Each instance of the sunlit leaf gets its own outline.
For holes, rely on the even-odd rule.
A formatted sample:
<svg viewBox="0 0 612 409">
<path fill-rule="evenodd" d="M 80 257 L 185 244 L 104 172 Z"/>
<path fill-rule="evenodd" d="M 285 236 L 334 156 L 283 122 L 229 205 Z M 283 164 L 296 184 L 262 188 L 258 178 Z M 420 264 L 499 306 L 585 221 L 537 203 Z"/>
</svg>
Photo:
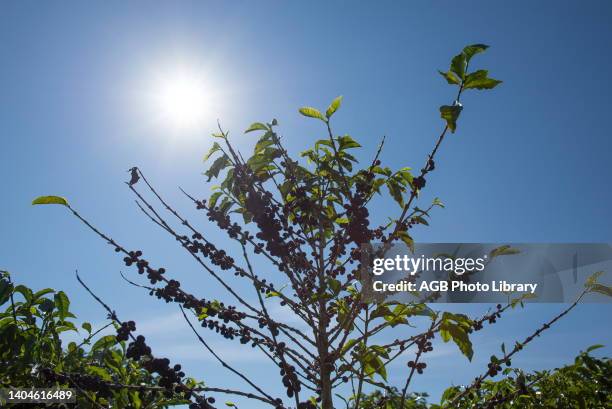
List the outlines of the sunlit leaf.
<svg viewBox="0 0 612 409">
<path fill-rule="evenodd" d="M 111 347 L 117 344 L 116 336 L 114 335 L 106 335 L 97 340 L 92 347 L 92 350 L 96 351 L 97 350 L 103 350 Z"/>
<path fill-rule="evenodd" d="M 490 89 L 494 88 L 502 82 L 502 81 L 491 78 L 488 77 L 488 70 L 479 70 L 474 72 L 467 75 L 464 84 L 464 89 L 476 89 L 481 90 L 486 89 Z"/>
<path fill-rule="evenodd" d="M 448 72 L 438 71 L 443 78 L 448 82 L 448 84 L 454 85 L 458 85 L 462 82 L 461 81 L 453 72 L 449 71 Z"/>
<path fill-rule="evenodd" d="M 89 322 L 85 322 L 80 326 L 84 329 L 89 333 L 91 333 L 92 329 L 92 327 L 90 323 Z"/>
<path fill-rule="evenodd" d="M 68 202 L 65 198 L 58 196 L 41 196 L 39 197 L 38 197 L 32 201 L 32 205 L 54 204 L 65 205 L 63 206 L 68 206 Z"/>
<path fill-rule="evenodd" d="M 220 171 L 229 165 L 230 163 L 229 157 L 225 154 L 222 155 L 215 160 L 211 166 L 205 173 L 209 181 L 214 177 L 218 177 Z"/>
<path fill-rule="evenodd" d="M 69 311 L 70 302 L 67 296 L 63 291 L 60 291 L 54 295 L 55 305 L 58 311 L 59 316 L 62 320 L 66 318 Z"/>
<path fill-rule="evenodd" d="M 329 118 L 335 113 L 340 106 L 343 98 L 342 96 L 337 96 L 332 102 L 329 106 L 326 111 L 326 117 Z"/>
<path fill-rule="evenodd" d="M 254 122 L 256 123 L 251 124 L 248 129 L 244 132 L 245 134 L 251 132 L 258 130 L 262 130 L 267 131 L 268 129 L 268 128 L 265 124 L 258 122 Z"/>
<path fill-rule="evenodd" d="M 207 154 L 204 156 L 203 161 L 207 161 L 214 153 L 222 149 L 218 142 L 214 142 Z"/>
<path fill-rule="evenodd" d="M 461 53 L 452 58 L 451 64 L 450 71 L 457 75 L 458 78 L 462 80 L 465 78 L 465 71 L 467 67 L 467 59 L 465 53 Z"/>
<path fill-rule="evenodd" d="M 456 129 L 456 122 L 462 109 L 462 105 L 442 105 L 440 109 L 441 118 L 445 120 L 449 129 L 454 133 Z"/>
<path fill-rule="evenodd" d="M 599 293 L 605 295 L 609 297 L 612 297 L 612 288 L 608 286 L 601 284 L 596 283 L 591 286 L 590 292 L 594 292 Z"/>
<path fill-rule="evenodd" d="M 361 145 L 348 135 L 343 136 L 338 138 L 339 145 L 339 149 L 341 150 L 361 147 Z"/>
<path fill-rule="evenodd" d="M 466 46 L 463 50 L 463 53 L 466 57 L 467 62 L 469 62 L 474 55 L 484 52 L 490 46 L 483 44 L 474 44 Z"/>
<path fill-rule="evenodd" d="M 326 122 L 326 118 L 322 115 L 320 111 L 314 108 L 310 107 L 303 107 L 299 109 L 300 113 L 305 116 L 319 119 Z"/>
</svg>

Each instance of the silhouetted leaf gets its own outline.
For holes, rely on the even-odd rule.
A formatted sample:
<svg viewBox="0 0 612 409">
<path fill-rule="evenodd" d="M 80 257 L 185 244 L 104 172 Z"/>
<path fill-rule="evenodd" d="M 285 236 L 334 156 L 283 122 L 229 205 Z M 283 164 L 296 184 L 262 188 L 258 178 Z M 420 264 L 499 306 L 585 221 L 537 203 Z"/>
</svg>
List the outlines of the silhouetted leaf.
<svg viewBox="0 0 612 409">
<path fill-rule="evenodd" d="M 0 280 L 0 305 L 4 304 L 10 297 L 11 292 L 12 294 L 13 288 L 13 287 L 11 283 L 10 283 L 6 280 Z"/>
</svg>

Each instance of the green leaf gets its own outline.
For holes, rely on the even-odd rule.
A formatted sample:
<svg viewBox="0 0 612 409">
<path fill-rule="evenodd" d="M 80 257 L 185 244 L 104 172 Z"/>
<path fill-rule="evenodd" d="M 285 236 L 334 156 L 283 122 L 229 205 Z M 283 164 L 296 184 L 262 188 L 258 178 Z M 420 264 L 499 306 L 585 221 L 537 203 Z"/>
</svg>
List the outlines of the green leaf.
<svg viewBox="0 0 612 409">
<path fill-rule="evenodd" d="M 402 189 L 397 181 L 393 179 L 389 179 L 386 183 L 389 192 L 395 201 L 402 207 L 404 206 L 404 202 L 402 193 Z"/>
<path fill-rule="evenodd" d="M 92 347 L 92 351 L 101 350 L 107 349 L 117 344 L 116 336 L 114 335 L 107 335 L 102 337 L 96 341 Z"/>
<path fill-rule="evenodd" d="M 13 290 L 13 287 L 11 283 L 10 283 L 6 280 L 0 280 L 0 305 L 1 305 L 8 301 Z"/>
<path fill-rule="evenodd" d="M 33 301 L 35 301 L 42 297 L 44 295 L 55 292 L 56 291 L 50 288 L 45 288 L 47 289 L 40 290 L 33 294 Z"/>
<path fill-rule="evenodd" d="M 22 294 L 25 300 L 29 303 L 33 301 L 33 294 L 31 289 L 23 285 L 18 285 L 14 288 L 14 292 L 18 292 Z"/>
<path fill-rule="evenodd" d="M 441 118 L 445 120 L 449 129 L 454 133 L 456 129 L 456 122 L 462 109 L 462 105 L 442 105 L 440 109 Z"/>
<path fill-rule="evenodd" d="M 299 109 L 300 113 L 305 116 L 319 119 L 325 122 L 326 118 L 322 115 L 320 111 L 314 108 L 310 107 L 303 107 Z"/>
<path fill-rule="evenodd" d="M 370 316 L 370 319 L 373 320 L 377 318 L 385 317 L 386 316 L 392 313 L 391 312 L 391 311 L 386 304 L 379 304 L 375 310 L 374 310 Z"/>
<path fill-rule="evenodd" d="M 218 177 L 220 171 L 226 167 L 230 164 L 229 157 L 225 154 L 216 159 L 208 170 L 205 172 L 205 176 L 208 176 L 208 183 L 214 177 Z"/>
<path fill-rule="evenodd" d="M 274 145 L 274 141 L 270 138 L 270 134 L 266 133 L 259 139 L 255 146 L 254 151 L 255 154 L 259 153 L 263 151 L 273 145 Z"/>
<path fill-rule="evenodd" d="M 219 198 L 222 194 L 222 192 L 218 191 L 212 194 L 209 199 L 208 202 L 209 207 L 214 208 Z"/>
<path fill-rule="evenodd" d="M 56 332 L 59 333 L 67 331 L 71 331 L 78 332 L 78 330 L 74 324 L 71 322 L 65 321 L 61 323 L 63 324 L 56 327 Z"/>
<path fill-rule="evenodd" d="M 225 405 L 229 407 L 236 407 L 236 406 L 233 402 L 229 401 L 225 402 Z"/>
<path fill-rule="evenodd" d="M 402 231 L 398 232 L 400 238 L 408 247 L 411 251 L 413 253 L 415 249 L 414 245 L 414 241 L 412 237 L 405 231 Z"/>
<path fill-rule="evenodd" d="M 501 246 L 496 248 L 490 251 L 489 255 L 492 258 L 505 255 L 512 255 L 519 254 L 521 250 L 512 247 L 509 245 L 503 245 Z"/>
<path fill-rule="evenodd" d="M 357 340 L 355 339 L 351 339 L 347 341 L 342 348 L 341 353 L 343 355 L 354 346 L 357 342 Z"/>
<path fill-rule="evenodd" d="M 55 303 L 49 299 L 47 298 L 46 298 L 40 303 L 39 308 L 40 310 L 46 313 L 50 313 L 55 307 Z"/>
<path fill-rule="evenodd" d="M 337 96 L 332 102 L 329 106 L 326 111 L 326 117 L 329 118 L 335 113 L 340 106 L 343 98 L 343 96 Z"/>
<path fill-rule="evenodd" d="M 347 224 L 349 223 L 349 219 L 347 217 L 343 217 L 341 218 L 337 218 L 335 219 L 335 223 L 340 224 Z"/>
<path fill-rule="evenodd" d="M 467 75 L 464 84 L 464 89 L 477 89 L 481 90 L 486 89 L 491 89 L 495 88 L 498 84 L 502 83 L 502 81 L 491 78 L 488 77 L 488 70 L 479 70 Z"/>
<path fill-rule="evenodd" d="M 352 148 L 356 148 L 361 147 L 361 145 L 348 135 L 343 136 L 338 138 L 339 146 L 339 150 L 343 150 Z"/>
<path fill-rule="evenodd" d="M 39 197 L 38 197 L 32 201 L 32 205 L 51 204 L 58 204 L 66 206 L 68 206 L 68 202 L 65 198 L 58 196 L 41 196 Z"/>
<path fill-rule="evenodd" d="M 428 226 L 429 226 L 429 224 L 426 219 L 421 216 L 413 216 L 412 220 L 413 219 L 416 223 L 422 224 Z"/>
<path fill-rule="evenodd" d="M 139 391 L 135 390 L 129 392 L 129 393 L 133 408 L 136 409 L 140 409 L 142 406 L 142 402 L 139 395 Z"/>
<path fill-rule="evenodd" d="M 450 71 L 457 75 L 462 81 L 465 77 L 465 71 L 467 67 L 467 59 L 465 53 L 460 53 L 453 58 L 451 62 Z"/>
<path fill-rule="evenodd" d="M 111 376 L 107 370 L 101 367 L 93 366 L 89 366 L 87 369 L 90 373 L 97 376 L 103 380 L 106 381 L 112 381 L 112 377 Z"/>
<path fill-rule="evenodd" d="M 254 122 L 256 123 L 251 124 L 248 129 L 244 132 L 245 134 L 250 132 L 258 130 L 262 130 L 267 131 L 268 129 L 268 128 L 265 124 L 258 122 Z"/>
<path fill-rule="evenodd" d="M 204 162 L 208 160 L 214 153 L 222 149 L 218 142 L 214 142 L 207 154 L 204 156 L 203 160 Z"/>
<path fill-rule="evenodd" d="M 459 348 L 462 353 L 471 361 L 473 356 L 472 344 L 470 340 L 466 331 L 458 325 L 450 322 L 445 322 L 441 327 L 441 335 L 444 341 L 448 342 L 451 338 Z"/>
<path fill-rule="evenodd" d="M 603 271 L 599 271 L 592 274 L 592 275 L 588 277 L 585 283 L 585 287 L 590 287 L 596 283 L 598 279 L 603 273 Z"/>
<path fill-rule="evenodd" d="M 461 82 L 459 78 L 454 74 L 450 71 L 446 72 L 440 71 L 438 71 L 443 78 L 449 83 L 447 84 L 455 85 L 459 85 Z"/>
<path fill-rule="evenodd" d="M 437 197 L 432 201 L 432 205 L 435 206 L 437 206 L 442 208 L 446 207 L 445 206 L 442 201 L 438 198 Z"/>
<path fill-rule="evenodd" d="M 588 353 L 592 352 L 594 350 L 599 349 L 604 347 L 604 345 L 598 344 L 594 345 L 593 345 L 587 348 L 585 352 Z"/>
<path fill-rule="evenodd" d="M 89 333 L 91 333 L 92 329 L 92 327 L 90 323 L 89 322 L 85 322 L 80 326 L 84 329 Z"/>
<path fill-rule="evenodd" d="M 60 291 L 54 295 L 55 305 L 58 311 L 60 319 L 64 319 L 68 316 L 70 302 L 67 296 L 63 291 Z"/>
<path fill-rule="evenodd" d="M 224 197 L 219 207 L 219 209 L 222 213 L 227 214 L 228 214 L 229 210 L 233 207 L 234 203 L 230 198 L 226 197 Z"/>
<path fill-rule="evenodd" d="M 400 324 L 407 324 L 408 322 L 406 318 L 408 316 L 411 314 L 412 309 L 410 306 L 402 304 L 398 304 L 388 315 L 384 316 L 385 321 L 389 323 L 392 328 Z"/>
<path fill-rule="evenodd" d="M 612 288 L 608 286 L 601 284 L 596 283 L 591 286 L 590 292 L 594 292 L 599 293 L 605 295 L 609 297 L 612 297 Z"/>
<path fill-rule="evenodd" d="M 336 280 L 332 278 L 329 278 L 328 281 L 328 285 L 331 289 L 332 290 L 334 295 L 337 295 L 340 291 L 342 286 L 340 282 L 341 281 Z"/>
<path fill-rule="evenodd" d="M 483 44 L 474 44 L 466 46 L 463 50 L 463 53 L 466 57 L 466 61 L 469 62 L 474 55 L 484 52 L 490 46 Z"/>
</svg>

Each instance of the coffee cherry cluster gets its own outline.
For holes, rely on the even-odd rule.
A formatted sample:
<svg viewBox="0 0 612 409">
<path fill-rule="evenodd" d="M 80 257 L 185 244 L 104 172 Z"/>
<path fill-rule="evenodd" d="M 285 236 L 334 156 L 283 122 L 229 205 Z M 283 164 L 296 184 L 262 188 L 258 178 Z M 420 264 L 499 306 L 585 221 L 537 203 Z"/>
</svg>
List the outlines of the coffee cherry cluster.
<svg viewBox="0 0 612 409">
<path fill-rule="evenodd" d="M 427 364 L 421 362 L 417 363 L 414 361 L 409 361 L 408 363 L 408 367 L 416 369 L 416 370 L 418 374 L 422 374 L 424 369 L 427 367 Z"/>
<path fill-rule="evenodd" d="M 305 253 L 300 250 L 300 245 L 306 244 L 303 240 L 291 238 L 295 232 L 289 224 L 288 219 L 281 211 L 281 207 L 274 203 L 270 192 L 261 193 L 255 190 L 257 179 L 248 165 L 237 164 L 234 169 L 234 176 L 235 182 L 246 195 L 245 207 L 260 231 L 253 237 L 247 232 L 243 232 L 241 227 L 236 223 L 232 223 L 228 215 L 224 212 L 217 208 L 207 208 L 204 200 L 196 201 L 197 207 L 201 209 L 206 209 L 209 220 L 215 221 L 220 228 L 227 231 L 229 236 L 243 242 L 257 238 L 265 243 L 258 243 L 254 249 L 254 253 L 260 253 L 265 250 L 273 256 L 281 258 L 290 265 L 290 270 L 298 274 L 312 267 L 307 258 Z M 244 272 L 237 270 L 235 275 L 240 275 Z M 287 268 L 280 264 L 279 271 Z"/>
<path fill-rule="evenodd" d="M 356 183 L 356 190 L 354 195 L 349 198 L 349 203 L 343 206 L 346 212 L 346 216 L 349 220 L 347 227 L 347 233 L 350 240 L 359 246 L 360 245 L 369 241 L 373 238 L 373 233 L 369 228 L 369 212 L 365 205 L 372 188 L 372 182 L 374 178 L 374 174 L 371 171 L 363 173 L 363 178 Z"/>
<path fill-rule="evenodd" d="M 153 295 L 168 302 L 176 302 L 182 304 L 184 308 L 199 311 L 206 308 L 209 317 L 213 317 L 217 316 L 226 323 L 231 322 L 229 321 L 238 323 L 247 316 L 243 313 L 236 312 L 235 307 L 226 307 L 221 303 L 221 310 L 217 311 L 210 302 L 202 299 L 198 299 L 191 295 L 184 292 L 180 287 L 180 282 L 173 279 L 167 280 L 162 276 L 166 270 L 162 268 L 156 270 L 150 267 L 148 262 L 142 258 L 142 251 L 130 251 L 124 259 L 127 265 L 137 264 L 139 268 L 139 273 L 145 272 L 153 285 L 159 281 L 165 281 L 166 285 L 163 287 L 152 289 L 149 295 Z M 225 324 L 221 325 L 213 319 L 202 320 L 202 326 L 215 330 L 229 339 L 233 339 L 237 335 L 251 339 L 248 331 L 244 329 L 239 333 L 234 329 L 227 326 Z M 224 251 L 218 251 L 213 247 L 201 244 L 211 254 L 215 254 L 220 264 L 226 263 L 233 264 L 232 258 L 227 258 Z M 188 239 L 184 237 L 181 239 Z"/>
<path fill-rule="evenodd" d="M 281 367 L 280 374 L 282 377 L 282 382 L 286 389 L 286 393 L 289 398 L 293 397 L 295 393 L 301 391 L 301 384 L 299 381 L 295 371 L 295 367 L 281 363 L 280 366 Z"/>
<path fill-rule="evenodd" d="M 43 378 L 50 382 L 54 383 L 67 384 L 79 387 L 81 389 L 89 391 L 95 391 L 97 396 L 107 398 L 112 397 L 112 391 L 108 383 L 96 376 L 92 375 L 77 373 L 64 374 L 56 372 L 49 368 L 43 368 L 39 371 Z"/>
<path fill-rule="evenodd" d="M 142 258 L 142 251 L 130 251 L 127 256 L 123 259 L 127 267 L 136 264 L 139 274 L 147 273 L 147 277 L 152 285 L 157 283 L 164 280 L 163 275 L 165 273 L 165 269 L 163 268 L 156 270 L 150 267 L 148 261 Z"/>
<path fill-rule="evenodd" d="M 201 399 L 201 401 L 192 403 L 189 405 L 189 409 L 211 409 L 214 407 L 210 405 L 214 403 L 215 403 L 215 399 L 211 397 L 205 399 Z"/>
<path fill-rule="evenodd" d="M 421 339 L 417 341 L 416 342 L 416 343 L 420 350 L 424 353 L 430 352 L 434 350 L 433 349 L 432 342 L 427 340 L 428 339 Z"/>
<path fill-rule="evenodd" d="M 172 397 L 172 392 L 178 384 L 180 384 L 182 378 L 186 375 L 181 370 L 181 365 L 177 364 L 170 368 L 170 361 L 166 358 L 154 358 L 144 361 L 142 364 L 147 371 L 151 373 L 157 373 L 161 376 L 158 381 L 159 385 L 165 388 L 170 394 Z"/>
<path fill-rule="evenodd" d="M 412 184 L 415 190 L 420 190 L 425 187 L 426 183 L 426 181 L 424 177 L 423 176 L 419 176 L 415 178 L 414 177 Z"/>
<path fill-rule="evenodd" d="M 141 335 L 138 335 L 135 341 L 129 343 L 126 353 L 126 356 L 138 362 L 142 357 L 151 355 L 151 348 L 145 344 L 145 337 Z"/>
<path fill-rule="evenodd" d="M 472 333 L 474 331 L 478 331 L 483 329 L 483 325 L 486 321 L 490 324 L 494 324 L 498 318 L 501 318 L 501 314 L 503 310 L 502 304 L 497 304 L 496 310 L 490 314 L 486 315 L 479 319 L 472 322 L 472 328 L 468 329 L 468 333 Z"/>
<path fill-rule="evenodd" d="M 182 238 L 184 245 L 191 253 L 196 254 L 199 252 L 210 260 L 215 265 L 219 266 L 223 270 L 228 270 L 234 266 L 234 259 L 227 254 L 224 249 L 219 250 L 213 244 L 208 241 L 204 243 L 194 239 L 190 241 L 185 235 Z M 193 236 L 197 236 L 195 233 Z"/>
<path fill-rule="evenodd" d="M 496 376 L 502 369 L 501 365 L 496 361 L 493 361 L 493 360 L 489 363 L 488 364 L 488 374 L 492 377 Z"/>
<path fill-rule="evenodd" d="M 122 322 L 120 327 L 118 328 L 117 329 L 117 334 L 116 338 L 118 342 L 124 341 L 128 341 L 130 333 L 136 330 L 135 322 L 133 321 L 129 321 L 127 322 Z"/>
</svg>

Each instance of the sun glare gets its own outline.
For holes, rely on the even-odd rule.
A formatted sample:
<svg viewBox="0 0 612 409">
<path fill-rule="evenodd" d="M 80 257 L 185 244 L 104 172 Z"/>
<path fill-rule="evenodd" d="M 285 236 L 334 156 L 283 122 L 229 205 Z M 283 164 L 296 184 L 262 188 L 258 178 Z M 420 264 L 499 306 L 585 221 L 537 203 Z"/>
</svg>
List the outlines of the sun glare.
<svg viewBox="0 0 612 409">
<path fill-rule="evenodd" d="M 155 100 L 156 107 L 159 113 L 161 121 L 166 125 L 178 131 L 186 131 L 195 130 L 203 125 L 203 122 L 210 107 L 210 100 L 211 90 L 207 88 L 203 76 L 183 70 L 172 73 L 169 73 L 158 80 L 156 85 Z"/>
</svg>

